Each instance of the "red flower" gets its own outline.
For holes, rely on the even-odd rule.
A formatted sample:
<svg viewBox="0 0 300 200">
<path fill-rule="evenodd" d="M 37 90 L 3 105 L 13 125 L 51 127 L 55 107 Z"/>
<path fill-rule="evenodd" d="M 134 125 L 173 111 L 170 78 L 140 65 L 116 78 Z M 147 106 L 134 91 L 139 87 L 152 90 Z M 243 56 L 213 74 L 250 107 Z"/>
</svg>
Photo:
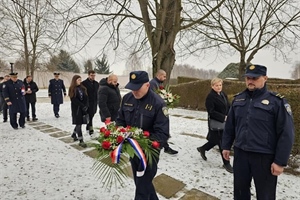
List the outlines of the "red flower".
<svg viewBox="0 0 300 200">
<path fill-rule="evenodd" d="M 110 148 L 111 144 L 109 141 L 103 141 L 102 143 L 102 147 L 103 149 L 107 149 L 108 150 Z"/>
<path fill-rule="evenodd" d="M 109 137 L 110 133 L 110 130 L 106 130 L 104 133 L 104 137 Z"/>
<path fill-rule="evenodd" d="M 147 131 L 143 131 L 143 135 L 146 137 L 149 137 L 150 135 L 151 134 Z"/>
<path fill-rule="evenodd" d="M 122 128 L 121 127 L 120 132 L 124 133 L 128 131 L 124 128 Z"/>
<path fill-rule="evenodd" d="M 111 122 L 110 120 L 105 120 L 104 124 L 105 122 L 105 125 L 112 123 Z"/>
<path fill-rule="evenodd" d="M 119 144 L 125 139 L 121 136 L 118 136 L 116 139 L 117 143 Z"/>
<path fill-rule="evenodd" d="M 159 89 L 162 90 L 164 89 L 164 86 L 159 86 Z"/>
<path fill-rule="evenodd" d="M 126 129 L 129 130 L 131 127 L 132 126 L 127 125 Z"/>
<path fill-rule="evenodd" d="M 105 127 L 101 127 L 100 130 L 101 133 L 103 133 L 107 130 L 106 129 Z"/>
<path fill-rule="evenodd" d="M 160 146 L 159 142 L 155 141 L 153 141 L 152 144 L 153 147 L 157 149 L 157 148 L 161 147 Z"/>
</svg>

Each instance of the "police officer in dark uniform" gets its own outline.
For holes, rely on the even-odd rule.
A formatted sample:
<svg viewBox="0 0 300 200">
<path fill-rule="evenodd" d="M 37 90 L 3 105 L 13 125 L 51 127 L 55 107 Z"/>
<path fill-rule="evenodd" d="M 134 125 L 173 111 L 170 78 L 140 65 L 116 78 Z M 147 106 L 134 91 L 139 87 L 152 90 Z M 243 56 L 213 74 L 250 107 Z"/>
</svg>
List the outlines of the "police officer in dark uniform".
<svg viewBox="0 0 300 200">
<path fill-rule="evenodd" d="M 147 72 L 143 71 L 134 71 L 130 73 L 130 82 L 124 87 L 133 91 L 125 95 L 124 95 L 116 122 L 118 126 L 126 127 L 127 125 L 141 128 L 145 131 L 150 131 L 150 139 L 158 141 L 162 146 L 166 143 L 169 137 L 169 119 L 166 105 L 162 98 L 153 91 L 150 88 L 149 80 Z M 157 170 L 157 163 L 160 158 L 153 159 L 152 165 L 147 167 L 145 173 L 141 176 L 136 173 L 139 171 L 140 163 L 139 157 L 135 156 L 134 158 L 130 159 L 136 188 L 135 195 L 135 200 L 158 200 L 152 181 L 156 174 Z"/>
<path fill-rule="evenodd" d="M 222 140 L 223 155 L 225 159 L 229 160 L 229 155 L 231 147 L 234 142 L 234 163 L 233 167 L 234 173 L 234 200 L 250 200 L 251 196 L 250 192 L 251 180 L 253 177 L 256 190 L 256 198 L 264 200 L 276 200 L 276 194 L 277 177 L 281 174 L 288 161 L 294 140 L 294 128 L 291 107 L 281 95 L 268 91 L 266 84 L 267 79 L 266 72 L 266 67 L 261 65 L 250 65 L 246 67 L 245 80 L 247 89 L 235 96 L 230 110 L 228 114 Z"/>
<path fill-rule="evenodd" d="M 51 97 L 51 104 L 53 104 L 53 109 L 55 117 L 57 118 L 61 117 L 59 115 L 60 104 L 63 104 L 63 96 L 66 96 L 66 89 L 63 80 L 62 81 L 59 77 L 60 73 L 56 72 L 54 74 L 54 79 L 51 79 L 49 82 L 48 92 L 48 96 Z"/>
<path fill-rule="evenodd" d="M 22 81 L 17 78 L 17 73 L 10 73 L 10 80 L 6 81 L 3 85 L 3 92 L 4 100 L 5 100 L 7 104 L 9 109 L 10 121 L 11 126 L 15 129 L 18 129 L 18 123 L 20 127 L 25 128 L 25 118 L 26 112 L 25 91 L 25 87 Z M 21 113 L 20 114 L 19 120 L 17 124 L 17 113 Z"/>
<path fill-rule="evenodd" d="M 0 95 L 1 95 L 3 99 L 2 106 L 3 118 L 3 122 L 7 122 L 8 116 L 8 106 L 4 99 L 3 94 L 3 86 L 6 81 L 10 80 L 10 75 L 6 74 L 8 75 L 5 75 L 3 81 L 2 79 L 2 83 L 0 85 L 1 94 Z"/>
</svg>

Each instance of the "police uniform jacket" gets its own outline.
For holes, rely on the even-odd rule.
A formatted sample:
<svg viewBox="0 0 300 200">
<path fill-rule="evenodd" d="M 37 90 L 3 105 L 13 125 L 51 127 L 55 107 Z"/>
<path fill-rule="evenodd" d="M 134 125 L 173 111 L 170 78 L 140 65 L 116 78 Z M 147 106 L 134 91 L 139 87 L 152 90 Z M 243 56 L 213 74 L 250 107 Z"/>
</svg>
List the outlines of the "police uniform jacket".
<svg viewBox="0 0 300 200">
<path fill-rule="evenodd" d="M 164 146 L 167 141 L 169 137 L 169 120 L 167 110 L 165 103 L 162 98 L 150 89 L 149 89 L 148 93 L 140 99 L 136 99 L 131 92 L 127 94 L 123 97 L 121 105 L 116 122 L 116 125 L 126 127 L 127 125 L 141 128 L 145 131 L 150 131 L 150 139 L 160 142 L 160 146 Z"/>
<path fill-rule="evenodd" d="M 51 97 L 51 104 L 62 104 L 63 102 L 63 95 L 66 95 L 66 91 L 65 86 L 63 80 L 59 79 L 58 80 L 54 79 L 51 79 L 49 82 L 48 92 L 48 96 Z"/>
<path fill-rule="evenodd" d="M 155 91 L 156 90 L 158 90 L 160 85 L 162 85 L 163 82 L 161 81 L 156 77 L 154 78 L 149 82 L 150 84 L 150 88 Z"/>
<path fill-rule="evenodd" d="M 221 90 L 220 95 L 215 91 L 212 89 L 208 95 L 207 95 L 205 103 L 206 109 L 208 113 L 209 118 L 208 120 L 212 119 L 216 120 L 220 122 L 224 122 L 225 118 L 228 113 L 230 106 L 227 95 L 222 91 Z M 220 144 L 220 142 L 222 138 L 222 130 L 220 131 L 212 131 L 209 127 L 209 131 L 207 135 L 207 140 L 215 144 Z"/>
<path fill-rule="evenodd" d="M 86 87 L 89 101 L 89 109 L 88 111 L 90 115 L 94 115 L 96 113 L 97 109 L 97 95 L 99 87 L 99 83 L 98 82 L 94 80 L 91 80 L 88 78 L 82 82 L 82 85 Z"/>
<path fill-rule="evenodd" d="M 100 86 L 98 96 L 98 103 L 100 111 L 101 121 L 104 122 L 106 118 L 111 117 L 111 121 L 115 121 L 117 117 L 119 108 L 120 108 L 121 100 L 120 89 L 119 91 L 118 84 L 116 87 L 113 85 L 107 83 L 107 78 L 103 78 L 100 82 Z"/>
<path fill-rule="evenodd" d="M 4 82 L 0 83 L 0 98 L 3 98 L 3 86 Z"/>
<path fill-rule="evenodd" d="M 3 89 L 2 87 L 4 99 L 6 102 L 10 102 L 13 104 L 9 106 L 9 112 L 12 113 L 18 113 L 18 112 L 22 113 L 26 112 L 26 107 L 25 98 L 21 91 L 22 87 L 24 87 L 23 81 L 17 79 L 16 83 L 11 80 L 6 81 L 3 85 Z"/>
<path fill-rule="evenodd" d="M 28 84 L 25 78 L 24 83 L 25 87 L 25 91 L 27 91 L 30 87 L 30 90 L 33 92 L 29 94 L 30 93 L 26 93 L 25 95 L 25 99 L 27 103 L 32 103 L 36 102 L 37 98 L 36 100 L 36 93 L 39 89 L 37 85 L 34 81 L 29 82 Z"/>
<path fill-rule="evenodd" d="M 294 139 L 294 129 L 292 115 L 290 106 L 283 97 L 267 90 L 266 84 L 262 89 L 258 89 L 252 92 L 247 89 L 243 92 L 235 96 L 230 110 L 227 119 L 224 132 L 223 133 L 222 148 L 229 151 L 234 141 L 234 146 L 245 151 L 269 154 L 273 154 L 275 163 L 281 166 L 286 166 L 291 150 Z"/>
<path fill-rule="evenodd" d="M 83 124 L 83 115 L 87 114 L 87 112 L 83 110 L 84 107 L 88 107 L 88 97 L 85 93 L 81 87 L 77 86 L 76 89 L 75 96 L 70 99 L 71 101 L 71 106 L 72 120 L 72 124 L 79 125 Z"/>
</svg>

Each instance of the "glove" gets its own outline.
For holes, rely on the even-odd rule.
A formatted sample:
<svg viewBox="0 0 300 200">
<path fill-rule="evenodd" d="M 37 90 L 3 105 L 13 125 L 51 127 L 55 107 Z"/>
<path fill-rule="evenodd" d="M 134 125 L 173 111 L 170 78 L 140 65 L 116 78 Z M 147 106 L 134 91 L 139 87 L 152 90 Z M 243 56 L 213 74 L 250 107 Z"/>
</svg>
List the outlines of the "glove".
<svg viewBox="0 0 300 200">
<path fill-rule="evenodd" d="M 89 107 L 85 106 L 82 108 L 82 111 L 87 112 L 88 108 Z"/>
</svg>

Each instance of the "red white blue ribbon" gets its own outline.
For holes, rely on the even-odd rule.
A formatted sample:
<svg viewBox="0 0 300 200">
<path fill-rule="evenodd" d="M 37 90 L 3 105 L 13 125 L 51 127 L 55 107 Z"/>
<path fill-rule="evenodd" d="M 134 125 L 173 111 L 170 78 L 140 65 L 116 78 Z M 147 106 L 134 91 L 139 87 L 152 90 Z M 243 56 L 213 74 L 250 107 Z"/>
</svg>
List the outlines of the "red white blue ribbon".
<svg viewBox="0 0 300 200">
<path fill-rule="evenodd" d="M 142 171 L 138 171 L 136 172 L 136 176 L 139 177 L 143 176 L 147 166 L 147 161 L 144 153 L 142 149 L 136 140 L 129 138 L 132 135 L 127 133 L 125 137 L 132 147 L 138 156 L 141 161 L 142 169 Z M 112 162 L 117 164 L 117 162 L 118 164 L 120 159 L 122 147 L 124 141 L 122 141 L 112 153 L 111 158 L 112 156 Z"/>
</svg>

